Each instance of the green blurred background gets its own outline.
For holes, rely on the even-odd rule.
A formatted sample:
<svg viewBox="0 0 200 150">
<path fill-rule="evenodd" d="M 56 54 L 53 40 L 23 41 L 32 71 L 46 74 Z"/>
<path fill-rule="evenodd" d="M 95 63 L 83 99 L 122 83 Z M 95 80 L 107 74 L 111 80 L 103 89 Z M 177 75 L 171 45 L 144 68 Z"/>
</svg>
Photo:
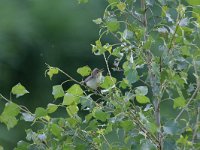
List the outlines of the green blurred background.
<svg viewBox="0 0 200 150">
<path fill-rule="evenodd" d="M 97 57 L 92 54 L 90 45 L 98 38 L 98 26 L 93 23 L 92 20 L 102 16 L 105 6 L 105 1 L 91 1 L 85 5 L 78 5 L 77 0 L 61 0 L 57 1 L 53 0 L 0 0 L 0 91 L 4 96 L 9 97 L 11 88 L 19 82 L 25 86 L 30 93 L 17 100 L 13 97 L 15 103 L 26 105 L 33 113 L 36 107 L 41 106 L 45 107 L 48 103 L 53 101 L 53 96 L 51 95 L 52 85 L 59 84 L 67 78 L 61 76 L 55 77 L 53 81 L 50 81 L 44 74 L 46 68 L 45 63 L 58 67 L 62 69 L 77 79 L 81 80 L 80 76 L 77 75 L 76 68 L 84 65 L 88 65 L 92 68 L 97 67 L 101 67 L 104 62 L 102 57 Z M 7 130 L 6 126 L 0 123 L 0 144 L 6 149 L 13 149 L 18 141 L 25 138 L 25 130 L 30 125 L 21 121 L 14 129 Z M 0 114 L 3 110 L 4 101 L 0 100 Z"/>
</svg>

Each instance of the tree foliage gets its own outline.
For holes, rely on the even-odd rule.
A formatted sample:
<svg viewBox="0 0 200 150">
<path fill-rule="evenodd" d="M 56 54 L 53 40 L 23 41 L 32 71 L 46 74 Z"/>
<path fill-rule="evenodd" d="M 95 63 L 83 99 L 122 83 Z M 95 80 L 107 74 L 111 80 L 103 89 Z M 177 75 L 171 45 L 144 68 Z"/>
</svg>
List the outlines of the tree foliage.
<svg viewBox="0 0 200 150">
<path fill-rule="evenodd" d="M 97 91 L 88 88 L 82 81 L 78 81 L 59 68 L 47 65 L 46 75 L 52 80 L 54 75 L 64 74 L 67 79 L 62 83 L 53 86 L 52 90 L 52 94 L 55 100 L 48 104 L 46 108 L 38 107 L 33 114 L 24 106 L 19 105 L 1 95 L 1 99 L 6 101 L 5 107 L 0 116 L 0 122 L 4 123 L 8 129 L 12 128 L 17 124 L 20 119 L 32 123 L 32 125 L 38 124 L 42 127 L 34 131 L 31 128 L 26 130 L 26 141 L 19 141 L 15 150 L 32 149 L 121 149 L 170 149 L 200 149 L 200 133 L 199 126 L 200 106 L 199 104 L 200 94 L 199 90 L 200 84 L 200 2 L 196 0 L 188 0 L 184 1 L 176 0 L 108 0 L 103 16 L 92 21 L 100 27 L 99 35 L 99 39 L 92 44 L 92 52 L 96 55 L 103 56 L 106 66 L 105 70 L 106 74 L 103 81 Z M 19 83 L 11 89 L 11 94 L 16 95 L 17 99 L 25 94 L 29 93 L 24 86 Z M 77 73 L 84 77 L 89 75 L 92 69 L 88 66 L 84 66 L 77 69 Z M 67 116 L 54 117 L 53 113 L 64 108 Z M 63 84 L 70 81 L 74 83 L 69 89 L 63 89 Z M 108 36 L 114 38 L 113 43 L 107 43 L 103 38 Z M 79 3 L 87 3 L 89 0 L 79 0 Z"/>
</svg>

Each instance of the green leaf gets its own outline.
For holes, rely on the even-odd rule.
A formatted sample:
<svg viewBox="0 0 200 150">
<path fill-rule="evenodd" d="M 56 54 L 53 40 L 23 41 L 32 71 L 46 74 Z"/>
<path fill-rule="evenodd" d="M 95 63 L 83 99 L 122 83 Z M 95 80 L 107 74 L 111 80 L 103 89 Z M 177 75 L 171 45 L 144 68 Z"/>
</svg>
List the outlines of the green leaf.
<svg viewBox="0 0 200 150">
<path fill-rule="evenodd" d="M 96 40 L 98 41 L 95 41 L 95 45 L 92 45 L 92 52 L 93 52 L 97 55 L 103 54 L 106 50 L 102 45 L 102 44 L 100 40 Z"/>
<path fill-rule="evenodd" d="M 12 88 L 11 92 L 15 95 L 16 95 L 17 98 L 24 95 L 25 94 L 29 93 L 23 85 L 20 84 L 22 83 L 19 83 L 13 87 Z"/>
<path fill-rule="evenodd" d="M 67 93 L 74 94 L 72 95 L 78 96 L 82 96 L 83 95 L 83 91 L 81 87 L 79 86 L 81 85 L 75 84 L 71 86 L 67 91 Z"/>
<path fill-rule="evenodd" d="M 112 52 L 112 45 L 109 45 L 108 43 L 102 47 L 104 48 L 104 49 L 110 53 Z"/>
<path fill-rule="evenodd" d="M 101 24 L 103 22 L 101 18 L 98 18 L 92 21 L 97 24 Z"/>
<path fill-rule="evenodd" d="M 108 0 L 109 4 L 118 3 L 119 0 Z"/>
<path fill-rule="evenodd" d="M 59 69 L 55 67 L 49 67 L 47 74 L 50 78 L 50 81 L 52 79 L 53 75 L 55 75 L 59 73 Z"/>
<path fill-rule="evenodd" d="M 153 122 L 150 122 L 146 123 L 146 126 L 148 130 L 152 133 L 155 133 L 156 132 L 158 128 L 157 128 L 156 124 L 152 123 Z"/>
<path fill-rule="evenodd" d="M 125 120 L 127 121 L 122 121 L 121 120 L 120 125 L 125 131 L 129 132 L 128 131 L 132 130 L 134 126 L 133 127 L 133 122 L 129 120 Z"/>
<path fill-rule="evenodd" d="M 28 122 L 32 122 L 35 118 L 35 116 L 29 113 L 22 113 L 22 119 L 23 119 Z"/>
<path fill-rule="evenodd" d="M 53 86 L 53 89 L 52 94 L 54 97 L 56 99 L 64 96 L 64 91 L 62 87 L 62 85 L 57 85 Z"/>
<path fill-rule="evenodd" d="M 180 127 L 179 127 L 177 122 L 171 121 L 166 122 L 163 126 L 163 130 L 165 134 L 174 135 L 178 133 L 179 133 L 180 129 L 181 131 Z"/>
<path fill-rule="evenodd" d="M 95 118 L 104 122 L 109 118 L 109 116 L 105 111 L 104 113 L 101 109 L 97 108 L 94 108 L 92 112 L 93 117 L 95 117 Z"/>
<path fill-rule="evenodd" d="M 16 150 L 27 150 L 30 144 L 24 141 L 19 141 L 17 144 L 17 148 L 13 149 Z M 1 150 L 1 149 L 0 148 L 0 150 Z"/>
<path fill-rule="evenodd" d="M 1 115 L 0 116 L 0 122 L 4 123 L 6 124 L 8 129 L 12 128 L 17 124 L 18 120 L 17 121 L 16 116 L 20 113 L 20 109 L 18 105 L 12 102 L 8 102 L 10 103 L 6 103 L 5 107 Z"/>
<path fill-rule="evenodd" d="M 83 95 L 83 91 L 79 85 L 77 84 L 72 85 L 69 89 L 68 88 L 66 95 L 65 93 L 62 105 L 69 105 L 77 103 L 79 103 L 79 101 L 82 95 Z"/>
<path fill-rule="evenodd" d="M 111 9 L 113 9 L 116 5 L 117 7 L 117 5 L 119 1 L 120 0 L 108 0 L 109 4 L 111 5 Z"/>
<path fill-rule="evenodd" d="M 47 106 L 47 111 L 48 113 L 52 113 L 56 111 L 58 107 L 57 105 L 49 103 Z"/>
<path fill-rule="evenodd" d="M 66 108 L 66 109 L 68 113 L 71 117 L 75 115 L 75 113 L 76 115 L 79 110 L 78 106 L 76 105 L 71 105 Z"/>
<path fill-rule="evenodd" d="M 61 134 L 63 130 L 63 129 L 56 124 L 52 124 L 50 130 L 54 136 L 58 137 L 56 138 L 61 138 Z"/>
<path fill-rule="evenodd" d="M 78 103 L 80 98 L 71 94 L 67 93 L 66 93 L 64 97 L 62 105 L 69 105 L 73 104 Z"/>
<path fill-rule="evenodd" d="M 186 99 L 185 101 L 184 97 L 179 97 L 174 99 L 174 103 L 173 107 L 174 109 L 178 107 L 183 108 L 186 104 Z"/>
<path fill-rule="evenodd" d="M 81 67 L 77 69 L 77 74 L 78 72 L 81 76 L 85 77 L 83 76 L 87 76 L 90 75 L 91 71 L 91 68 L 88 66 L 84 66 L 82 67 Z"/>
<path fill-rule="evenodd" d="M 150 99 L 148 97 L 141 95 L 136 95 L 136 99 L 138 103 L 145 104 L 150 102 Z"/>
<path fill-rule="evenodd" d="M 37 109 L 36 107 L 35 114 L 37 118 L 39 117 L 42 117 L 47 115 L 47 110 L 41 107 L 38 107 Z"/>
<path fill-rule="evenodd" d="M 186 0 L 189 4 L 194 6 L 199 5 L 200 5 L 200 1 L 198 0 Z"/>
<path fill-rule="evenodd" d="M 4 150 L 2 146 L 0 144 L 0 150 Z"/>
<path fill-rule="evenodd" d="M 128 80 L 127 79 L 123 79 L 120 84 L 119 87 L 123 89 L 126 89 L 128 86 Z"/>
<path fill-rule="evenodd" d="M 125 71 L 125 73 L 124 73 L 127 80 L 128 80 L 129 84 L 131 84 L 137 82 L 139 78 L 138 75 L 138 73 L 136 69 L 127 69 L 129 70 Z"/>
<path fill-rule="evenodd" d="M 102 84 L 99 86 L 105 89 L 107 89 L 115 85 L 116 81 L 117 81 L 116 78 L 108 76 L 105 76 L 104 80 Z"/>
<path fill-rule="evenodd" d="M 114 32 L 118 31 L 120 27 L 120 23 L 116 20 L 118 19 L 112 19 L 106 23 L 107 27 L 110 32 Z"/>
<path fill-rule="evenodd" d="M 135 93 L 137 94 L 135 95 L 146 95 L 148 93 L 148 89 L 147 86 L 138 86 L 140 87 L 136 87 Z"/>
<path fill-rule="evenodd" d="M 126 8 L 126 4 L 122 2 L 121 2 L 117 4 L 117 6 L 120 11 L 124 11 Z"/>
<path fill-rule="evenodd" d="M 176 142 L 177 144 L 186 145 L 190 145 L 191 142 L 188 140 L 188 136 L 186 134 L 185 138 L 183 135 L 180 135 L 180 137 Z"/>
<path fill-rule="evenodd" d="M 79 4 L 84 3 L 88 3 L 88 0 L 78 0 Z"/>
</svg>

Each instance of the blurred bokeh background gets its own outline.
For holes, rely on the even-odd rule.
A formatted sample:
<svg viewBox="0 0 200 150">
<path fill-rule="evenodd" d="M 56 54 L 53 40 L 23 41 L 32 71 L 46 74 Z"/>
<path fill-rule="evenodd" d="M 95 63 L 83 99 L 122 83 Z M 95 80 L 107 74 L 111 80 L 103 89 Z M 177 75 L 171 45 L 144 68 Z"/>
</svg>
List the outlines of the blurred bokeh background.
<svg viewBox="0 0 200 150">
<path fill-rule="evenodd" d="M 86 65 L 88 65 L 92 68 L 97 67 L 101 67 L 104 62 L 102 58 L 93 55 L 91 51 L 91 45 L 98 37 L 98 26 L 93 23 L 92 20 L 102 16 L 105 6 L 105 1 L 90 1 L 87 5 L 78 4 L 77 0 L 61 0 L 57 1 L 53 0 L 0 0 L 0 91 L 5 97 L 9 97 L 12 86 L 13 86 L 20 82 L 21 84 L 25 86 L 30 93 L 19 99 L 12 98 L 14 102 L 24 105 L 34 112 L 35 108 L 39 106 L 46 106 L 46 104 L 53 101 L 53 96 L 51 95 L 52 85 L 61 83 L 65 78 L 61 76 L 54 79 L 56 80 L 50 81 L 44 74 L 46 68 L 45 63 L 58 67 L 62 69 L 74 77 L 80 79 L 80 77 L 76 72 L 76 68 Z M 25 129 L 31 124 L 26 124 L 23 121 L 14 128 L 8 131 L 5 125 L 0 124 L 0 144 L 6 149 L 13 149 L 18 141 L 25 138 Z M 4 101 L 0 100 L 0 114 L 3 110 Z"/>
</svg>

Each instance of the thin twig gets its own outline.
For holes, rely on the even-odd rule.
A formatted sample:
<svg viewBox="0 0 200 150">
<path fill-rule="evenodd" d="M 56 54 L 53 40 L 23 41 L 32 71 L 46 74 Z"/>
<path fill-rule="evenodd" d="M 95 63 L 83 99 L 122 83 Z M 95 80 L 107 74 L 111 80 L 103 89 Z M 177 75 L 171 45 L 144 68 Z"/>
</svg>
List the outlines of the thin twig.
<svg viewBox="0 0 200 150">
<path fill-rule="evenodd" d="M 199 123 L 200 111 L 200 107 L 198 107 L 197 112 L 196 122 L 194 128 L 192 139 L 192 143 L 194 143 L 195 138 L 197 134 L 197 132 L 199 128 L 199 125 L 200 121 Z"/>
<path fill-rule="evenodd" d="M 197 87 L 189 100 L 183 109 L 182 109 L 174 120 L 176 122 L 179 118 L 189 105 L 191 102 L 195 97 L 197 93 L 198 92 L 200 87 L 198 85 Z"/>
<path fill-rule="evenodd" d="M 8 102 L 12 102 L 10 100 L 5 97 L 0 93 L 0 98 L 1 98 Z"/>
<path fill-rule="evenodd" d="M 192 100 L 194 99 L 198 92 L 200 88 L 200 83 L 198 75 L 198 70 L 195 62 L 193 59 L 193 63 L 194 71 L 197 77 L 196 78 L 196 82 L 197 86 L 191 97 L 185 106 L 179 113 L 175 119 L 174 121 L 176 122 L 182 114 L 188 107 Z"/>
<path fill-rule="evenodd" d="M 106 64 L 107 70 L 111 80 L 113 83 L 114 84 L 115 84 L 112 78 L 112 77 L 109 67 L 108 62 L 106 58 L 105 53 L 103 53 L 104 59 Z"/>
</svg>

